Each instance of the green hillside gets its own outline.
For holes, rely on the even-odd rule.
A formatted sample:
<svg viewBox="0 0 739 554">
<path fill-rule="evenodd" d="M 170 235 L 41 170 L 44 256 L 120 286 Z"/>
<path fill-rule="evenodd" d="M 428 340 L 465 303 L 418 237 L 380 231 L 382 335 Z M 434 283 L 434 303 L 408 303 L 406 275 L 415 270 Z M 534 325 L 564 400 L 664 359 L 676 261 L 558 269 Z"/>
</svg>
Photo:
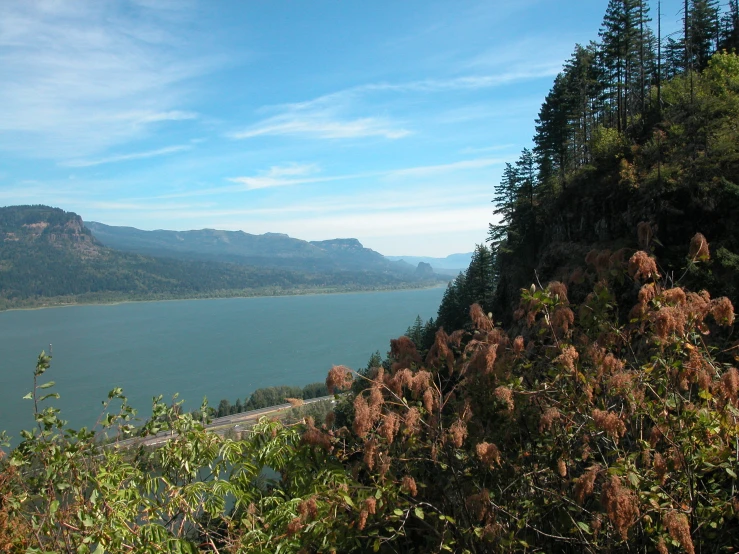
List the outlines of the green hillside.
<svg viewBox="0 0 739 554">
<path fill-rule="evenodd" d="M 386 358 L 374 355 L 365 369 L 331 368 L 325 381 L 337 404 L 323 422 L 309 417 L 292 426 L 265 418 L 238 438 L 225 438 L 206 431 L 201 420 L 155 397 L 151 419 L 139 430 L 131 425 L 132 412 L 119 389 L 111 391 L 100 426 L 110 436 L 170 434 L 157 448 L 121 451 L 97 446 L 95 431 L 68 431 L 53 404 L 38 402 L 53 383 L 38 385 L 51 365 L 48 356 L 39 356 L 34 376 L 35 429 L 0 464 L 0 547 L 9 552 L 64 552 L 413 553 L 736 553 L 739 547 L 739 358 L 734 306 L 738 298 L 739 106 L 739 3 L 732 0 L 723 14 L 713 0 L 686 0 L 683 37 L 655 37 L 649 25 L 649 7 L 643 0 L 609 0 L 598 42 L 577 48 L 544 102 L 536 125 L 535 146 L 507 167 L 494 195 L 495 215 L 488 245 L 479 245 L 466 272 L 449 286 L 435 322 L 416 322 L 407 335 L 391 341 Z"/>
<path fill-rule="evenodd" d="M 104 246 L 96 239 L 77 214 L 44 206 L 16 206 L 0 208 L 0 308 L 48 305 L 81 302 L 251 295 L 315 291 L 356 290 L 416 286 L 433 281 L 416 280 L 412 272 L 407 278 L 383 272 L 337 270 L 318 272 L 304 272 L 275 267 L 253 267 L 230 263 L 146 256 L 118 251 Z"/>
</svg>

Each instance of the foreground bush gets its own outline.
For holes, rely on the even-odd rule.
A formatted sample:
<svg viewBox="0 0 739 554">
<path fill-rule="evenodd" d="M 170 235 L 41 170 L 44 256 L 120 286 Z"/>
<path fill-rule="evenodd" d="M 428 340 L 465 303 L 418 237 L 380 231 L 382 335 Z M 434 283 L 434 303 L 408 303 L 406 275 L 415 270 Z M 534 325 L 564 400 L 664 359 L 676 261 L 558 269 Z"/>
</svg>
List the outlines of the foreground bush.
<svg viewBox="0 0 739 554">
<path fill-rule="evenodd" d="M 36 409 L 37 428 L 5 459 L 0 484 L 0 548 L 6 551 L 117 552 L 351 552 L 515 552 L 733 552 L 739 542 L 737 475 L 739 471 L 739 373 L 732 365 L 739 346 L 733 336 L 734 307 L 727 298 L 711 299 L 706 292 L 690 292 L 664 279 L 654 259 L 646 252 L 593 252 L 572 281 L 592 290 L 580 307 L 571 305 L 566 284 L 555 282 L 523 291 L 516 327 L 507 332 L 495 326 L 491 316 L 473 304 L 469 328 L 449 334 L 439 329 L 433 347 L 422 355 L 407 336 L 394 340 L 386 363 L 360 376 L 339 365 L 331 370 L 326 384 L 332 391 L 352 388 L 352 380 L 362 380 L 321 426 L 310 420 L 294 427 L 264 420 L 245 439 L 229 440 L 207 432 L 197 420 L 157 401 L 147 434 L 170 428 L 173 438 L 160 448 L 123 451 L 96 446 L 92 431 L 66 432 L 54 408 Z M 101 419 L 103 427 L 130 433 L 131 411 L 118 391 L 112 391 L 109 402 L 122 401 L 121 411 Z M 688 259 L 689 269 L 710 256 L 705 238 L 697 234 Z M 37 377 L 48 368 L 48 357 L 39 357 Z M 266 479 L 265 467 L 277 472 L 274 480 Z M 44 385 L 30 395 L 35 402 Z"/>
</svg>

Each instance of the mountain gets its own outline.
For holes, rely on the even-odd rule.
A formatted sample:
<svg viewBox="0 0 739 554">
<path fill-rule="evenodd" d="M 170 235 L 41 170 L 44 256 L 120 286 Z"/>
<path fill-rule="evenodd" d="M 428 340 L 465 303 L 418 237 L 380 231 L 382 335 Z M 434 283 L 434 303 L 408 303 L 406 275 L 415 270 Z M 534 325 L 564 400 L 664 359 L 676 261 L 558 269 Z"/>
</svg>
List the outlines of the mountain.
<svg viewBox="0 0 739 554">
<path fill-rule="evenodd" d="M 315 245 L 280 235 L 257 236 L 257 241 L 280 244 L 285 258 L 291 250 L 298 260 L 300 254 L 310 260 L 310 252 L 319 252 L 313 257 L 326 263 L 305 264 L 301 270 L 295 269 L 298 265 L 244 265 L 244 257 L 232 256 L 243 263 L 214 262 L 215 256 L 171 257 L 158 257 L 116 250 L 98 240 L 77 214 L 45 205 L 0 207 L 0 309 L 17 307 L 78 302 L 96 302 L 118 300 L 257 295 L 304 291 L 358 290 L 415 286 L 432 282 L 439 277 L 424 274 L 416 275 L 411 267 L 408 271 L 389 271 L 392 262 L 380 263 L 373 272 L 369 260 L 383 257 L 353 240 L 328 241 Z M 244 237 L 237 233 L 209 231 L 191 233 L 203 244 L 230 244 L 218 236 L 236 240 Z M 130 234 L 144 233 L 133 229 Z"/>
<path fill-rule="evenodd" d="M 473 252 L 463 253 L 452 254 L 443 258 L 431 257 L 407 256 L 385 256 L 386 259 L 394 261 L 404 261 L 415 266 L 420 262 L 429 263 L 435 270 L 443 269 L 454 270 L 458 272 L 469 266 Z"/>
<path fill-rule="evenodd" d="M 184 231 L 158 230 L 146 231 L 128 227 L 111 226 L 92 221 L 86 225 L 98 241 L 109 247 L 124 251 L 147 255 L 210 261 L 227 262 L 257 267 L 271 267 L 313 272 L 338 271 L 367 271 L 406 276 L 412 276 L 417 263 L 411 264 L 389 260 L 380 254 L 363 246 L 358 240 L 353 238 L 308 242 L 278 233 L 255 235 L 239 231 L 229 231 L 209 229 Z"/>
</svg>

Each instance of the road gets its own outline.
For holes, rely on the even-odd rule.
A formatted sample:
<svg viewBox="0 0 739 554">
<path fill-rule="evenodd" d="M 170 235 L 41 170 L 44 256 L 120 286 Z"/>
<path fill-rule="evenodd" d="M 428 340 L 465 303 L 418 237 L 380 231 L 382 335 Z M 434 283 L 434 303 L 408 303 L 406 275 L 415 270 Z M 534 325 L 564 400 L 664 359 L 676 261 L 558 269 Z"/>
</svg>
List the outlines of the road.
<svg viewBox="0 0 739 554">
<path fill-rule="evenodd" d="M 206 427 L 206 429 L 217 432 L 225 428 L 229 428 L 238 427 L 240 424 L 257 420 L 262 416 L 287 410 L 293 407 L 290 403 L 287 403 L 260 409 L 240 413 L 213 419 Z M 155 435 L 143 438 L 136 437 L 112 443 L 116 448 L 126 448 L 134 445 L 153 446 L 157 446 L 166 442 L 175 435 L 170 431 L 163 431 Z M 305 400 L 303 405 L 308 405 L 314 403 L 333 399 L 333 396 L 325 396 L 317 398 Z"/>
</svg>

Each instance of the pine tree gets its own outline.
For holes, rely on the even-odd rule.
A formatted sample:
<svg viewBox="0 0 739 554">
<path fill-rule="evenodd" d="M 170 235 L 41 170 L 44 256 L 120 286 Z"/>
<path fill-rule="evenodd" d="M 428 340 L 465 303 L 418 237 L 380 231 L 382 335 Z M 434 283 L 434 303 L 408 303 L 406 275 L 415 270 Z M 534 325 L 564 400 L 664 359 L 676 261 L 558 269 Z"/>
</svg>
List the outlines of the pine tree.
<svg viewBox="0 0 739 554">
<path fill-rule="evenodd" d="M 716 50 L 719 36 L 719 9 L 717 0 L 691 0 L 688 18 L 689 46 L 688 56 L 691 70 L 701 70 L 705 68 L 712 54 Z"/>
<path fill-rule="evenodd" d="M 728 10 L 723 16 L 721 22 L 719 50 L 735 51 L 739 46 L 739 0 L 730 0 L 728 6 Z"/>
<path fill-rule="evenodd" d="M 492 248 L 497 250 L 507 240 L 512 239 L 511 235 L 512 231 L 511 227 L 515 212 L 518 193 L 518 182 L 519 178 L 515 169 L 510 163 L 506 163 L 503 171 L 503 175 L 499 184 L 495 186 L 493 202 L 495 204 L 494 215 L 499 216 L 498 222 L 489 224 L 488 240 L 491 244 Z"/>
</svg>

